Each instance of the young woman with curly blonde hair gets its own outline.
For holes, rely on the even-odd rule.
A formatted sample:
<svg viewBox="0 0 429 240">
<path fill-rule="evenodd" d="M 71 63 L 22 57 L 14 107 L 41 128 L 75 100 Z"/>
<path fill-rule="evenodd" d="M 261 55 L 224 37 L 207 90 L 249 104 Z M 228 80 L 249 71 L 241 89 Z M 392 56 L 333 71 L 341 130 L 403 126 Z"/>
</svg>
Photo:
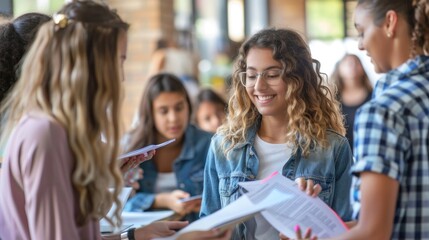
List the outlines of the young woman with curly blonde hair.
<svg viewBox="0 0 429 240">
<path fill-rule="evenodd" d="M 241 195 L 237 182 L 263 179 L 276 171 L 293 180 L 305 179 L 303 187 L 310 192 L 315 187 L 322 188 L 319 197 L 335 210 L 343 220 L 351 220 L 351 207 L 349 203 L 349 190 L 351 183 L 350 169 L 352 162 L 352 154 L 347 140 L 344 136 L 345 131 L 339 109 L 339 105 L 325 83 L 320 72 L 320 63 L 312 58 L 307 44 L 295 31 L 284 29 L 266 29 L 255 34 L 241 46 L 233 75 L 231 98 L 229 102 L 227 121 L 213 138 L 206 163 L 201 216 L 208 215 L 236 200 Z M 234 239 L 278 239 L 279 235 L 260 215 L 239 225 L 234 234 Z"/>
</svg>

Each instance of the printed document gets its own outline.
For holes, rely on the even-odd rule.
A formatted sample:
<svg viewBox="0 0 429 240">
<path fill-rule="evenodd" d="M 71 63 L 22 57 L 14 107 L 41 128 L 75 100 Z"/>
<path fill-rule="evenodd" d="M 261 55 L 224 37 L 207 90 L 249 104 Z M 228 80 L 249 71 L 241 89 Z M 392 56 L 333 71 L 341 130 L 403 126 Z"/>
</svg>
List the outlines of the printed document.
<svg viewBox="0 0 429 240">
<path fill-rule="evenodd" d="M 300 190 L 295 182 L 279 174 L 274 174 L 269 178 L 257 181 L 239 183 L 239 185 L 248 191 L 246 194 L 251 201 L 257 201 L 269 190 L 276 190 L 284 193 L 288 193 L 291 197 L 282 201 L 275 205 L 268 208 L 261 212 L 262 216 L 277 230 L 290 238 L 295 238 L 294 226 L 299 225 L 304 231 L 310 226 L 313 232 L 319 239 L 337 236 L 347 231 L 347 227 L 338 215 L 327 205 L 319 198 L 314 198 L 308 195 L 304 192 Z"/>
<path fill-rule="evenodd" d="M 252 202 L 245 194 L 227 206 L 210 215 L 200 219 L 190 224 L 170 237 L 162 238 L 157 239 L 171 240 L 175 239 L 184 233 L 195 231 L 209 230 L 215 228 L 224 229 L 228 229 L 243 221 L 244 221 L 253 216 L 257 213 L 265 209 L 275 205 L 292 197 L 289 194 L 273 189 L 263 196 L 260 196 L 256 202 Z"/>
<path fill-rule="evenodd" d="M 327 205 L 320 198 L 308 196 L 305 192 L 300 190 L 295 182 L 275 172 L 269 177 L 263 180 L 247 182 L 240 182 L 239 185 L 247 192 L 230 204 L 208 216 L 202 218 L 192 223 L 175 234 L 169 237 L 160 239 L 169 240 L 175 239 L 183 233 L 194 231 L 201 231 L 213 229 L 227 229 L 254 216 L 258 212 L 277 230 L 290 238 L 295 238 L 295 233 L 294 229 L 297 224 L 305 231 L 308 227 L 312 227 L 312 232 L 320 238 L 326 238 L 336 236 L 349 230 L 339 216 Z"/>
</svg>

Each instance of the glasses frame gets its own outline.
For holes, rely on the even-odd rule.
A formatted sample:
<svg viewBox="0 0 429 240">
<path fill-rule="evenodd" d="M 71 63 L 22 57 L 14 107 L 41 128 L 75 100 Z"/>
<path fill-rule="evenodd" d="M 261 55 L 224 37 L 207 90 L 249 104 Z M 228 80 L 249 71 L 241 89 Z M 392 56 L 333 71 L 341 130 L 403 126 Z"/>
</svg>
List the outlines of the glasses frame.
<svg viewBox="0 0 429 240">
<path fill-rule="evenodd" d="M 247 73 L 246 71 L 240 72 L 238 74 L 239 79 L 241 84 L 246 88 L 253 88 L 256 84 L 256 83 L 261 77 L 264 81 L 266 78 L 267 72 L 275 70 L 278 70 L 279 72 L 279 79 L 280 77 L 283 81 L 284 68 L 278 68 L 273 69 L 267 69 L 261 72 L 256 72 L 256 78 L 255 83 L 251 86 L 246 86 L 244 80 L 245 82 L 245 80 Z M 278 84 L 273 84 L 269 82 L 271 81 L 265 81 L 266 83 L 267 84 L 271 86 L 275 86 Z"/>
</svg>

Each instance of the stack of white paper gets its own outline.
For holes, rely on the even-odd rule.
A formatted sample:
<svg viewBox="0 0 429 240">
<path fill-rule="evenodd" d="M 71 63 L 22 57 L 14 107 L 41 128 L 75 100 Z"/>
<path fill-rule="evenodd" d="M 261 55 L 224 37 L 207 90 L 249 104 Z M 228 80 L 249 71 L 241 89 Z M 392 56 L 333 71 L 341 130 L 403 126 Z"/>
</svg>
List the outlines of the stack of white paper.
<svg viewBox="0 0 429 240">
<path fill-rule="evenodd" d="M 275 228 L 280 232 L 291 238 L 295 238 L 294 226 L 298 225 L 304 230 L 310 227 L 313 233 L 320 238 L 325 238 L 337 236 L 347 231 L 347 227 L 338 215 L 327 205 L 319 198 L 314 198 L 309 196 L 304 192 L 298 189 L 297 184 L 293 181 L 279 174 L 275 174 L 271 178 L 258 181 L 248 182 L 242 182 L 238 184 L 249 192 L 247 194 L 252 201 L 256 201 L 269 191 L 274 189 L 282 192 L 286 192 L 291 195 L 291 198 L 285 200 L 274 206 L 268 208 L 261 212 L 262 216 Z"/>
<path fill-rule="evenodd" d="M 195 231 L 208 230 L 216 228 L 230 228 L 236 224 L 240 222 L 244 221 L 255 214 L 265 209 L 275 205 L 292 197 L 289 194 L 280 192 L 274 189 L 257 203 L 253 203 L 245 194 L 224 208 L 210 215 L 200 219 L 192 223 L 178 232 L 172 236 L 165 238 L 160 238 L 158 239 L 171 240 L 175 239 L 179 236 L 184 233 Z"/>
<path fill-rule="evenodd" d="M 298 225 L 303 229 L 312 228 L 313 233 L 320 238 L 333 237 L 347 231 L 347 227 L 335 212 L 320 199 L 311 197 L 299 190 L 296 183 L 285 177 L 277 173 L 264 180 L 238 183 L 240 186 L 248 191 L 248 192 L 227 206 L 210 215 L 196 221 L 169 237 L 160 239 L 169 240 L 175 239 L 183 233 L 194 231 L 202 231 L 217 228 L 229 228 L 252 217 L 257 213 L 261 213 L 264 218 L 275 228 L 280 232 L 291 238 L 295 237 L 294 227 Z"/>
</svg>

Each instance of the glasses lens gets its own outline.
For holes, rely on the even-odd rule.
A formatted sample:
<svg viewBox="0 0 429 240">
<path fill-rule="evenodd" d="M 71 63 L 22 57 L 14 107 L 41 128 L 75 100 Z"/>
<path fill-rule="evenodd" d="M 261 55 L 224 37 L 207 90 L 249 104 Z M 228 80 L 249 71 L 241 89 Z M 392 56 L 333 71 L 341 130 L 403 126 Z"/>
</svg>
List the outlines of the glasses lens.
<svg viewBox="0 0 429 240">
<path fill-rule="evenodd" d="M 281 70 L 277 69 L 272 69 L 274 70 L 268 70 L 263 72 L 262 75 L 265 78 L 276 78 L 280 76 L 281 74 Z"/>
<path fill-rule="evenodd" d="M 239 77 L 241 82 L 243 86 L 248 87 L 246 84 L 246 72 L 241 72 L 240 74 L 239 72 Z"/>
<path fill-rule="evenodd" d="M 263 73 L 251 72 L 243 72 L 239 73 L 239 77 L 242 84 L 244 86 L 249 88 L 255 86 L 256 83 L 258 79 L 259 78 L 267 83 L 266 84 L 274 86 L 274 85 L 278 85 L 282 80 L 282 74 L 283 70 L 281 69 L 271 69 L 267 70 L 262 72 Z"/>
</svg>

